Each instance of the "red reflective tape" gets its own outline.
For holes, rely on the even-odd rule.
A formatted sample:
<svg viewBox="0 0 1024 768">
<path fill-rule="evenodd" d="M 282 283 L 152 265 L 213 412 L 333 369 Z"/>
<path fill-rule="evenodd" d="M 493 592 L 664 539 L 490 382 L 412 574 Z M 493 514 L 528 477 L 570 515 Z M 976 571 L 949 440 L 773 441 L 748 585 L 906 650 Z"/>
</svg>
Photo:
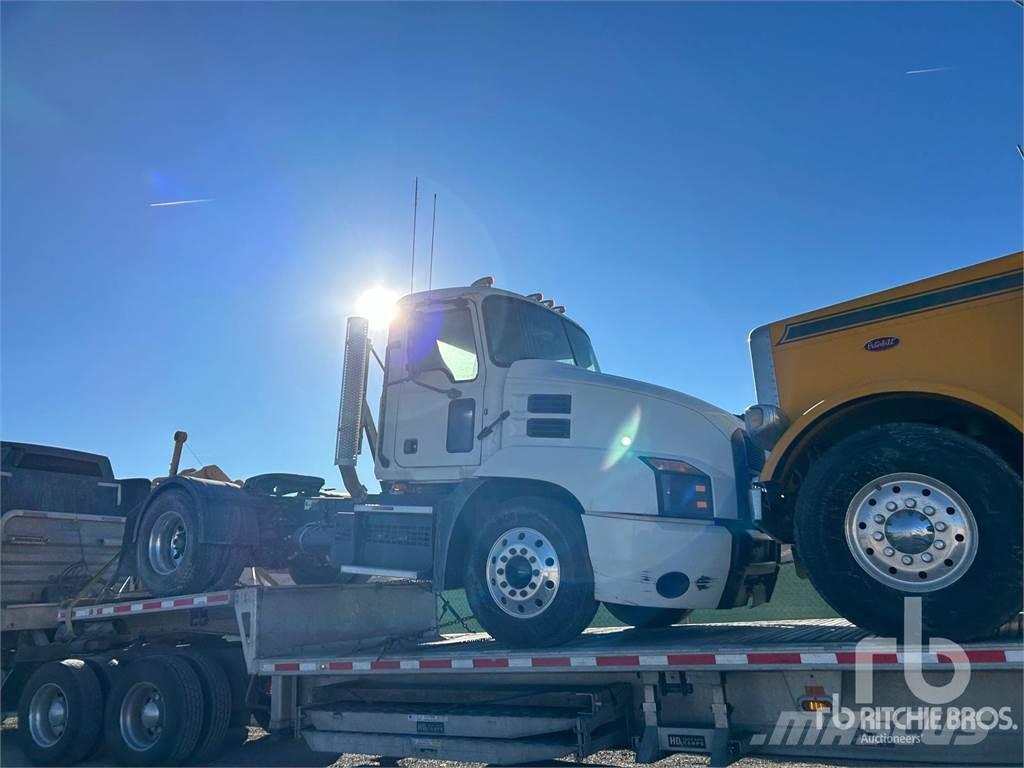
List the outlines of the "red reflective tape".
<svg viewBox="0 0 1024 768">
<path fill-rule="evenodd" d="M 966 654 L 970 662 L 979 663 L 1002 663 L 1006 662 L 1006 656 L 1004 650 L 967 650 Z M 939 652 L 938 658 L 952 664 L 953 659 Z"/>
<path fill-rule="evenodd" d="M 421 659 L 418 666 L 422 669 L 435 669 L 433 668 L 442 669 L 448 669 L 452 668 L 452 663 L 450 659 Z"/>
<path fill-rule="evenodd" d="M 332 670 L 351 670 L 353 666 L 352 662 L 348 661 L 336 661 L 328 663 L 328 668 Z"/>
<path fill-rule="evenodd" d="M 534 657 L 531 661 L 531 666 L 536 667 L 567 667 L 571 666 L 571 661 L 569 657 Z"/>
<path fill-rule="evenodd" d="M 274 670 L 279 672 L 290 671 L 299 671 L 300 667 L 299 663 L 295 662 L 290 662 L 286 663 L 276 663 L 274 666 Z"/>
<path fill-rule="evenodd" d="M 400 669 L 400 662 L 397 660 L 380 660 L 371 662 L 370 666 L 371 670 L 386 669 Z"/>
<path fill-rule="evenodd" d="M 230 598 L 230 594 L 222 593 L 224 594 L 209 595 L 207 598 L 207 603 L 217 603 L 228 602 Z"/>
<path fill-rule="evenodd" d="M 473 668 L 501 668 L 508 667 L 508 658 L 478 658 L 473 660 Z"/>
<path fill-rule="evenodd" d="M 148 602 L 144 602 L 142 605 L 143 610 L 150 610 L 157 609 L 161 608 L 161 601 L 152 601 Z"/>
<path fill-rule="evenodd" d="M 600 656 L 596 657 L 596 666 L 638 666 L 640 662 L 639 656 L 631 655 L 622 655 L 620 656 Z"/>
<path fill-rule="evenodd" d="M 862 654 L 865 663 L 882 664 L 894 664 L 898 663 L 898 658 L 896 654 L 888 653 L 879 653 L 868 651 Z M 855 652 L 836 652 L 837 663 L 842 664 L 856 664 L 858 654 Z"/>
<path fill-rule="evenodd" d="M 193 604 L 194 598 L 176 598 L 173 602 L 174 607 L 185 606 L 189 606 Z"/>
<path fill-rule="evenodd" d="M 749 653 L 747 659 L 749 664 L 801 664 L 801 657 L 799 653 Z"/>
<path fill-rule="evenodd" d="M 130 605 L 118 605 L 113 608 L 114 613 L 123 613 L 128 612 L 132 609 Z"/>
<path fill-rule="evenodd" d="M 669 665 L 713 665 L 717 662 L 714 654 L 671 654 L 667 657 Z"/>
</svg>

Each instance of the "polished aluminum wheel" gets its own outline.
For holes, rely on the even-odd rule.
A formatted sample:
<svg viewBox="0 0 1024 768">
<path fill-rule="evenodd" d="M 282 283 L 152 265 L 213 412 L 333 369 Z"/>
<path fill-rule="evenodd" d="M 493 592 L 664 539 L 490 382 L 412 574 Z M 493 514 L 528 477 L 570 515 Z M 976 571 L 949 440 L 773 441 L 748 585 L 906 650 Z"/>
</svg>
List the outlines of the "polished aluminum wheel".
<svg viewBox="0 0 1024 768">
<path fill-rule="evenodd" d="M 120 729 L 123 740 L 131 749 L 142 752 L 149 749 L 159 740 L 164 724 L 164 704 L 159 690 L 150 683 L 140 682 L 131 687 L 122 700 L 119 719 Z"/>
<path fill-rule="evenodd" d="M 167 575 L 178 569 L 183 560 L 188 544 L 188 540 L 184 522 L 180 514 L 172 509 L 161 514 L 155 522 L 150 532 L 148 544 L 148 555 L 150 563 L 154 571 L 161 575 Z"/>
<path fill-rule="evenodd" d="M 558 556 L 550 541 L 544 536 L 532 528 L 518 527 L 507 531 L 497 538 L 488 555 L 486 574 L 490 593 L 496 604 L 506 613 L 517 618 L 532 618 L 543 612 L 550 604 L 557 593 L 560 581 L 560 565 Z"/>
<path fill-rule="evenodd" d="M 848 508 L 845 527 L 846 541 L 858 564 L 879 582 L 905 592 L 924 593 L 944 588 L 961 577 L 970 567 L 977 552 L 978 538 L 977 524 L 969 506 L 952 488 L 940 481 L 924 475 L 909 473 L 897 473 L 880 477 L 864 486 L 854 497 Z"/>
<path fill-rule="evenodd" d="M 68 708 L 66 694 L 60 686 L 54 683 L 46 683 L 38 688 L 31 698 L 28 709 L 28 727 L 33 741 L 40 746 L 46 748 L 51 747 L 58 742 L 67 727 L 68 719 Z"/>
</svg>

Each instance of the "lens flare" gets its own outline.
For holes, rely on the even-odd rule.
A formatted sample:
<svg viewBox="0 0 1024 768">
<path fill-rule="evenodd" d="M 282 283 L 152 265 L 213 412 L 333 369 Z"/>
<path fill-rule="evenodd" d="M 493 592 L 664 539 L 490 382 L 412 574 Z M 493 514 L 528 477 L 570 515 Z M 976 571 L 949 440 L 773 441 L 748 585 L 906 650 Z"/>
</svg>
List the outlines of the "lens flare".
<svg viewBox="0 0 1024 768">
<path fill-rule="evenodd" d="M 606 452 L 602 465 L 602 470 L 607 471 L 629 454 L 637 435 L 642 415 L 640 406 L 636 405 L 631 413 L 615 433 L 619 437 L 613 441 Z"/>
<path fill-rule="evenodd" d="M 386 328 L 394 317 L 399 296 L 396 292 L 378 286 L 369 289 L 360 296 L 356 303 L 356 314 L 367 318 L 371 327 L 377 329 Z"/>
</svg>

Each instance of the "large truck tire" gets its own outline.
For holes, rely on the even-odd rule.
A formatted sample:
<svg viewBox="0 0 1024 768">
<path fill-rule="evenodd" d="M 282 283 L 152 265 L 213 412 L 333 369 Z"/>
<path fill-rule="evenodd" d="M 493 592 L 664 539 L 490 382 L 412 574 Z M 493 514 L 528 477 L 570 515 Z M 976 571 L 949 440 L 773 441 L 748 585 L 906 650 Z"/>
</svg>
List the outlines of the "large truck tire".
<svg viewBox="0 0 1024 768">
<path fill-rule="evenodd" d="M 205 716 L 195 749 L 188 758 L 189 765 L 205 765 L 219 757 L 226 747 L 225 741 L 229 728 L 232 715 L 232 691 L 226 672 L 218 661 L 204 653 L 202 649 L 195 649 L 183 655 L 191 664 L 199 679 L 202 689 Z"/>
<path fill-rule="evenodd" d="M 103 691 L 95 672 L 83 661 L 76 658 L 44 663 L 30 677 L 23 688 L 18 705 L 18 738 L 25 753 L 33 763 L 41 765 L 69 765 L 79 761 L 94 750 L 99 741 L 102 729 Z"/>
<path fill-rule="evenodd" d="M 837 612 L 860 626 L 884 637 L 904 636 L 904 598 L 921 598 L 923 637 L 942 637 L 961 642 L 988 637 L 1022 609 L 1022 485 L 1020 476 L 988 447 L 959 433 L 930 425 L 899 423 L 866 428 L 835 444 L 812 465 L 798 494 L 795 515 L 795 545 L 814 587 Z"/>
<path fill-rule="evenodd" d="M 199 514 L 191 498 L 183 490 L 171 489 L 157 496 L 143 513 L 136 542 L 136 553 L 138 572 L 146 588 L 155 595 L 177 595 L 202 592 L 212 588 L 222 576 L 230 554 L 226 546 L 200 542 L 200 529 Z"/>
<path fill-rule="evenodd" d="M 609 603 L 605 603 L 606 609 L 618 620 L 627 625 L 640 629 L 653 629 L 671 626 L 679 623 L 693 611 L 689 609 L 682 609 L 647 607 Z"/>
<path fill-rule="evenodd" d="M 464 579 L 468 601 L 478 621 L 496 640 L 513 647 L 558 645 L 573 639 L 591 622 L 598 605 L 594 598 L 594 581 L 582 522 L 575 511 L 555 501 L 542 497 L 523 497 L 507 501 L 475 531 L 469 551 Z"/>
<path fill-rule="evenodd" d="M 196 748 L 204 723 L 204 696 L 201 683 L 191 664 L 179 655 L 146 656 L 133 661 L 115 683 L 107 703 L 104 719 L 104 738 L 108 751 L 118 764 L 129 766 L 180 765 Z"/>
</svg>

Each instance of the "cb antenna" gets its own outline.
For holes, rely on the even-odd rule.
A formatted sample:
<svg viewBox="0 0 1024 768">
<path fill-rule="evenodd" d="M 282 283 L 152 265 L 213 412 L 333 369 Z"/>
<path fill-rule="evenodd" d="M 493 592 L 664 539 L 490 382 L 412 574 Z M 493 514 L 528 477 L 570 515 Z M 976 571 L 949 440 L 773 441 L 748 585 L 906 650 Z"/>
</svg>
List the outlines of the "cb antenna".
<svg viewBox="0 0 1024 768">
<path fill-rule="evenodd" d="M 417 220 L 418 196 L 418 176 L 416 176 L 414 182 L 414 204 L 413 219 L 412 242 L 411 264 L 410 277 L 410 293 L 414 292 L 415 258 L 416 230 Z"/>
<path fill-rule="evenodd" d="M 432 269 L 434 250 L 434 244 L 436 224 L 437 194 L 434 192 L 433 199 L 433 205 L 432 222 L 430 248 L 428 275 L 428 292 L 431 288 L 432 282 Z"/>
</svg>

